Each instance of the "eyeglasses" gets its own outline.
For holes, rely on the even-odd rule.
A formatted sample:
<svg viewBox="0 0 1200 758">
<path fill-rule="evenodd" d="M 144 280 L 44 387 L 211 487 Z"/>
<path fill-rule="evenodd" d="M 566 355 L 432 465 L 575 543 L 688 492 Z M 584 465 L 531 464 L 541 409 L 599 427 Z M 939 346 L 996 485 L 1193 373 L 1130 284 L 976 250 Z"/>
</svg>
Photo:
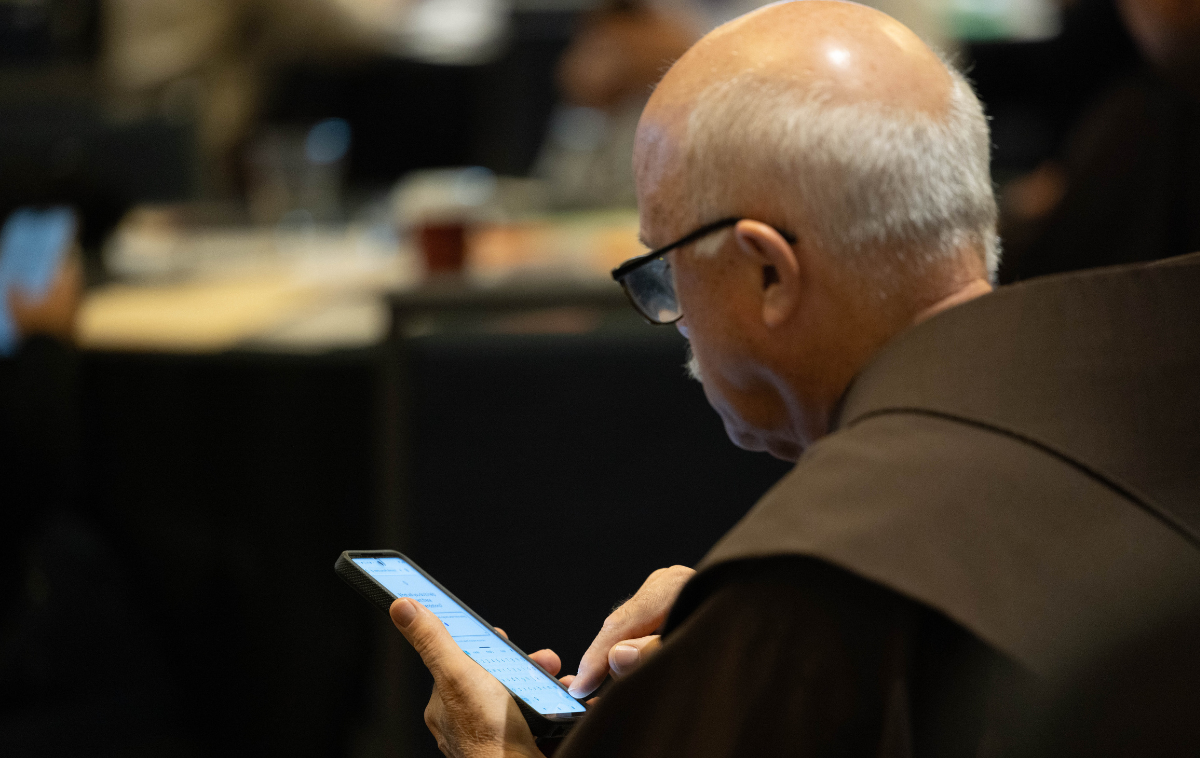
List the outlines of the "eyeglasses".
<svg viewBox="0 0 1200 758">
<path fill-rule="evenodd" d="M 731 217 L 706 224 L 672 243 L 629 260 L 612 271 L 612 276 L 622 287 L 631 304 L 649 323 L 662 325 L 674 323 L 683 317 L 676 292 L 670 263 L 666 254 L 720 230 L 737 224 L 743 218 Z M 795 244 L 797 238 L 789 233 L 775 229 L 790 244 Z"/>
</svg>

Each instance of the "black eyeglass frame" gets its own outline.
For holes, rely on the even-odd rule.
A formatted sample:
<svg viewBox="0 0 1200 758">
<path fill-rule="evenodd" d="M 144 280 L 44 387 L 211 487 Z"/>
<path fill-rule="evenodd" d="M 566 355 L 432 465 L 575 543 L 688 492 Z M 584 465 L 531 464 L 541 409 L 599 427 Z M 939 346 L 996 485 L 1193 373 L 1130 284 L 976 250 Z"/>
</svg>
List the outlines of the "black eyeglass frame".
<svg viewBox="0 0 1200 758">
<path fill-rule="evenodd" d="M 728 217 L 704 225 L 668 245 L 656 249 L 626 261 L 611 271 L 612 278 L 621 285 L 623 291 L 633 307 L 645 320 L 654 325 L 665 325 L 674 323 L 683 317 L 683 313 L 670 321 L 658 321 L 644 313 L 632 296 L 623 280 L 628 274 L 676 249 L 696 241 L 717 231 L 738 224 L 744 217 Z M 793 234 L 773 227 L 789 244 L 795 244 L 798 238 Z"/>
</svg>

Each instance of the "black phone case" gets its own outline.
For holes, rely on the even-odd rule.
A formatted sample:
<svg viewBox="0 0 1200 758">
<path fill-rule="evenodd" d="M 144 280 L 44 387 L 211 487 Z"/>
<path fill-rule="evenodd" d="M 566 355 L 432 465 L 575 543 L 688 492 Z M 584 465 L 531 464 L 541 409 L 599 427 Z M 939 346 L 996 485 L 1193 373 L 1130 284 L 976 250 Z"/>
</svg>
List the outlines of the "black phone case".
<svg viewBox="0 0 1200 758">
<path fill-rule="evenodd" d="M 371 579 L 348 559 L 347 553 L 342 553 L 336 562 L 334 569 L 337 574 L 368 601 L 387 614 L 395 598 Z M 574 725 L 575 721 L 561 722 L 548 719 L 510 692 L 533 734 L 539 741 L 557 739 L 565 736 Z M 400 557 L 414 567 L 418 566 L 402 554 L 392 550 L 354 551 L 354 552 L 392 554 Z M 442 588 L 448 594 L 456 600 L 452 593 Z M 463 608 L 469 610 L 466 605 L 458 601 Z M 440 584 L 433 580 L 435 585 L 441 588 Z"/>
</svg>

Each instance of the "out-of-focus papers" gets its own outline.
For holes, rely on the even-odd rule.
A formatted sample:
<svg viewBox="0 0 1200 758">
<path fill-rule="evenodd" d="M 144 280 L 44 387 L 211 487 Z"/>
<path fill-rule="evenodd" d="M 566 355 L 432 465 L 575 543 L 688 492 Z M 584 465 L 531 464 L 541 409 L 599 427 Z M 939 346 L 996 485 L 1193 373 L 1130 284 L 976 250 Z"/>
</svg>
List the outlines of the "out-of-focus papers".
<svg viewBox="0 0 1200 758">
<path fill-rule="evenodd" d="M 385 300 L 377 295 L 349 295 L 344 298 L 322 302 L 320 305 L 286 321 L 279 326 L 251 340 L 246 346 L 254 349 L 295 353 L 315 352 L 338 347 L 357 347 L 377 344 L 385 338 L 390 328 L 390 311 Z"/>
<path fill-rule="evenodd" d="M 287 276 L 261 277 L 246 279 L 192 282 L 170 285 L 110 285 L 91 292 L 83 303 L 78 324 L 78 340 L 83 347 L 95 349 L 134 349 L 200 352 L 221 350 L 275 327 L 289 318 L 316 305 L 320 294 L 316 287 L 302 285 Z"/>
<path fill-rule="evenodd" d="M 386 320 L 379 315 L 384 292 L 414 286 L 420 277 L 410 255 L 403 255 L 393 237 L 355 226 L 297 229 L 238 227 L 191 228 L 173 223 L 171 212 L 145 209 L 133 213 L 116 233 L 105 251 L 109 268 L 124 280 L 89 291 L 81 307 L 77 339 L 84 348 L 203 352 L 220 351 L 243 345 L 305 350 L 360 346 L 378 341 L 386 331 Z"/>
</svg>

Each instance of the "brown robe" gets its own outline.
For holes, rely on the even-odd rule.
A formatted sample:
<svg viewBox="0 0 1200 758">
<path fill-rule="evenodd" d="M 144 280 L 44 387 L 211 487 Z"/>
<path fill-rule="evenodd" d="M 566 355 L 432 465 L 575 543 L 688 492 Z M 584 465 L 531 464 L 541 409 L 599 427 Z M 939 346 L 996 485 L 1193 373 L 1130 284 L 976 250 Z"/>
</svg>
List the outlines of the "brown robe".
<svg viewBox="0 0 1200 758">
<path fill-rule="evenodd" d="M 906 755 L 992 755 L 1014 750 L 1019 712 L 1137 636 L 1197 603 L 1200 591 L 1200 254 L 1152 264 L 1052 277 L 1008 287 L 934 317 L 891 341 L 855 380 L 844 398 L 835 432 L 807 450 L 796 466 L 709 554 L 673 609 L 660 655 L 610 691 L 564 745 L 561 756 Z"/>
</svg>

